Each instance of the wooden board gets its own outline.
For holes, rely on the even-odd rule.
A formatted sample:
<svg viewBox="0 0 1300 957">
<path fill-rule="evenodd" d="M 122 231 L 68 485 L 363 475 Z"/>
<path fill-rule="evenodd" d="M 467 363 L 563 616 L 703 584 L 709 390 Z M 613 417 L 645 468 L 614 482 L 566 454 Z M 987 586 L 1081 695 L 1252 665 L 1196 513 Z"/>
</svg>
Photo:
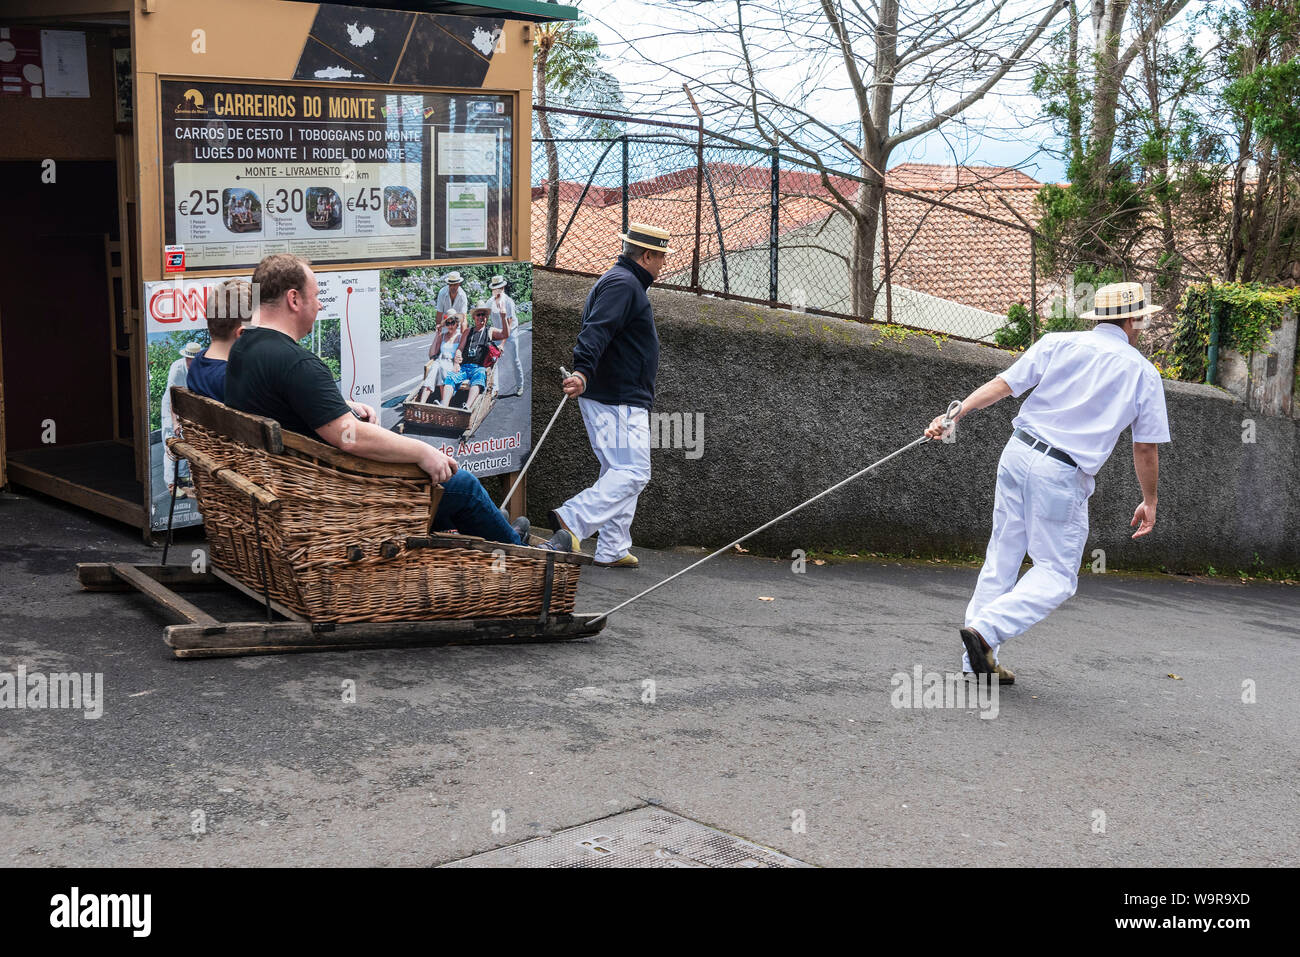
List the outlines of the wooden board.
<svg viewBox="0 0 1300 957">
<path fill-rule="evenodd" d="M 302 622 L 254 623 L 228 623 L 215 626 L 173 625 L 165 629 L 165 640 L 177 658 L 201 658 L 419 646 L 544 642 L 569 640 L 595 634 L 604 628 L 605 618 L 592 625 L 593 615 L 555 616 L 543 625 L 535 619 L 493 619 L 318 625 Z"/>
<path fill-rule="evenodd" d="M 407 478 L 429 480 L 428 474 L 415 463 L 387 463 L 361 458 L 342 451 L 324 443 L 291 431 L 283 431 L 281 435 L 284 448 L 300 453 L 342 470 L 370 476 Z"/>
<path fill-rule="evenodd" d="M 226 405 L 175 385 L 172 389 L 172 408 L 177 415 L 209 430 L 216 432 L 242 444 L 273 454 L 280 454 L 284 448 L 280 425 L 275 420 L 238 411 Z"/>
<path fill-rule="evenodd" d="M 115 574 L 138 591 L 150 598 L 163 609 L 169 613 L 201 626 L 213 626 L 218 624 L 217 619 L 197 607 L 134 566 L 124 563 L 116 563 L 111 566 Z"/>
<path fill-rule="evenodd" d="M 583 553 L 559 552 L 528 546 L 518 546 L 505 543 L 492 541 L 476 536 L 432 532 L 429 536 L 407 538 L 405 544 L 408 549 L 421 548 L 462 548 L 491 553 L 501 551 L 506 554 L 536 560 L 554 555 L 556 563 L 585 565 L 594 563 L 593 557 Z"/>
<path fill-rule="evenodd" d="M 221 622 L 176 594 L 174 590 L 219 588 L 229 584 L 260 602 L 262 597 L 218 570 L 196 574 L 189 566 L 112 563 L 78 563 L 76 576 L 85 591 L 137 591 L 188 622 L 165 628 L 164 639 L 177 658 L 201 658 L 401 647 L 562 641 L 592 635 L 602 631 L 607 620 L 594 615 L 555 615 L 544 619 L 449 619 L 429 621 L 372 622 L 338 624 L 309 622 L 273 601 L 273 609 L 296 620 L 269 622 Z"/>
<path fill-rule="evenodd" d="M 169 589 L 178 590 L 210 589 L 223 587 L 221 580 L 211 573 L 196 573 L 187 565 L 156 565 L 134 564 L 136 570 Z M 133 590 L 134 586 L 130 585 L 115 572 L 113 563 L 77 563 L 77 579 L 85 591 L 118 592 Z"/>
<path fill-rule="evenodd" d="M 31 467 L 12 459 L 8 459 L 8 478 L 13 482 L 136 527 L 148 527 L 148 515 L 143 506 L 87 487 Z"/>
</svg>

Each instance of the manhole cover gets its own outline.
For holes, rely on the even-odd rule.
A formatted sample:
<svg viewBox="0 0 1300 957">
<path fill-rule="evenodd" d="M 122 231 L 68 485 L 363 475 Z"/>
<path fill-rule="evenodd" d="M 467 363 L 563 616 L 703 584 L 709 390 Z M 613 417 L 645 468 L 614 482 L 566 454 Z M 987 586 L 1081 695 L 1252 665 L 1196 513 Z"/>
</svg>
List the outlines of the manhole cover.
<svg viewBox="0 0 1300 957">
<path fill-rule="evenodd" d="M 646 807 L 512 846 L 501 848 L 441 865 L 454 868 L 517 867 L 561 868 L 566 867 L 732 867 L 793 868 L 813 866 L 658 808 Z"/>
</svg>

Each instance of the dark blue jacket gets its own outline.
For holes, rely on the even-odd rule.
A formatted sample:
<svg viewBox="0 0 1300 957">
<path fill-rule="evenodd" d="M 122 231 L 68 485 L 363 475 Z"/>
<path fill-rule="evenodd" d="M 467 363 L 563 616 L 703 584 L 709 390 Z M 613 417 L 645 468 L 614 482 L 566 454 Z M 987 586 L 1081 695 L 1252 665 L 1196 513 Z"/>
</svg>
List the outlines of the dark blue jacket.
<svg viewBox="0 0 1300 957">
<path fill-rule="evenodd" d="M 659 342 L 651 305 L 646 290 L 654 279 L 645 269 L 621 254 L 614 265 L 596 281 L 587 298 L 573 356 L 574 370 L 583 374 L 588 382 L 583 397 L 612 405 L 631 405 L 649 410 L 653 403 L 659 355 Z"/>
</svg>

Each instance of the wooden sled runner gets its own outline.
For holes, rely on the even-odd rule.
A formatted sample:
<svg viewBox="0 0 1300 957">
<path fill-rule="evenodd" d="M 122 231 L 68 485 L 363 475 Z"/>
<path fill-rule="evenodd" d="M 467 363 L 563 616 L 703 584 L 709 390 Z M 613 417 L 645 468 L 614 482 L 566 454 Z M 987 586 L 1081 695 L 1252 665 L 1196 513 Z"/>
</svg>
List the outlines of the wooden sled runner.
<svg viewBox="0 0 1300 957">
<path fill-rule="evenodd" d="M 177 657 L 260 654 L 362 647 L 567 639 L 600 632 L 605 621 L 572 614 L 581 566 L 592 561 L 589 556 L 486 541 L 478 537 L 430 531 L 442 492 L 418 466 L 368 461 L 295 433 L 283 432 L 275 421 L 242 413 L 179 388 L 172 388 L 173 409 L 182 426 L 182 438 L 168 440 L 173 454 L 189 459 L 209 542 L 209 571 L 194 573 L 188 566 L 107 564 L 79 564 L 79 581 L 88 590 L 137 590 L 186 622 L 166 629 L 166 641 Z M 263 602 L 266 622 L 220 622 L 175 592 L 225 585 Z"/>
<path fill-rule="evenodd" d="M 417 384 L 402 404 L 402 418 L 393 428 L 399 432 L 440 432 L 453 434 L 462 440 L 470 438 L 486 418 L 496 400 L 496 370 L 494 366 L 486 369 L 486 386 L 476 398 L 472 408 L 464 406 L 469 392 L 465 384 L 453 394 L 450 406 L 444 406 L 434 401 L 421 403 L 415 400 L 422 386 Z M 436 360 L 429 360 L 424 367 L 423 376 L 427 377 Z"/>
</svg>

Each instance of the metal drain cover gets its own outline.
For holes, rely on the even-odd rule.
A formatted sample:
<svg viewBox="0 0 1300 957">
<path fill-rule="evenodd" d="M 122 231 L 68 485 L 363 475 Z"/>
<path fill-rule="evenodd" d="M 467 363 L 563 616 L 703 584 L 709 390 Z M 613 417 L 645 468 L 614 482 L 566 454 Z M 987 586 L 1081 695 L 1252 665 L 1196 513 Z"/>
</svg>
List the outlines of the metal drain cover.
<svg viewBox="0 0 1300 957">
<path fill-rule="evenodd" d="M 453 868 L 521 867 L 557 868 L 580 867 L 697 867 L 716 868 L 737 867 L 790 868 L 813 866 L 661 809 L 648 806 L 559 832 L 553 835 L 486 852 L 442 865 Z"/>
</svg>

